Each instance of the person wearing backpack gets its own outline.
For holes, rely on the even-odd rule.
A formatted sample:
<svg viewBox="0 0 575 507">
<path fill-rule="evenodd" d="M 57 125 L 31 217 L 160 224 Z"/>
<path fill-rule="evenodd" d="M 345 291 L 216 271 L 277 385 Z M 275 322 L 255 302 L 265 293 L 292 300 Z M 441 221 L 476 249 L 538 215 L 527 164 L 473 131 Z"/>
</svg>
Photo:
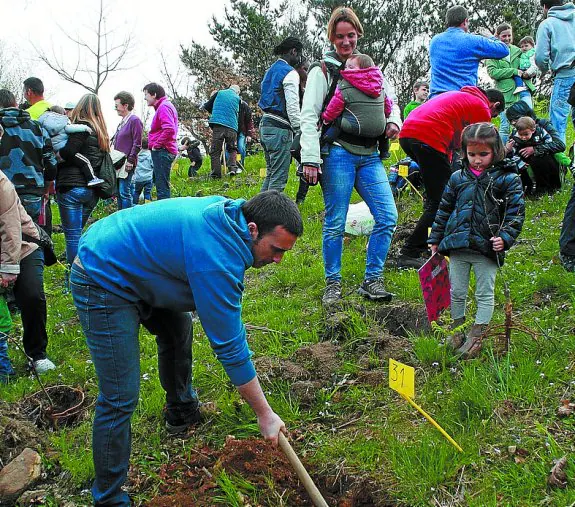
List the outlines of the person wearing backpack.
<svg viewBox="0 0 575 507">
<path fill-rule="evenodd" d="M 322 302 L 326 307 L 342 299 L 341 262 L 346 218 L 353 189 L 357 190 L 368 206 L 376 222 L 368 245 L 364 281 L 357 291 L 366 298 L 382 301 L 390 301 L 393 295 L 385 289 L 383 281 L 383 269 L 397 220 L 397 211 L 387 176 L 377 150 L 377 136 L 358 135 L 352 125 L 342 122 L 342 133 L 329 148 L 329 152 L 321 158 L 318 125 L 322 111 L 327 104 L 326 97 L 333 96 L 339 76 L 339 71 L 353 54 L 357 54 L 357 39 L 363 35 L 363 27 L 354 11 L 346 7 L 339 7 L 334 10 L 328 23 L 327 34 L 335 49 L 326 53 L 321 64 L 312 65 L 308 77 L 301 115 L 301 158 L 304 176 L 312 186 L 319 181 L 322 187 L 326 213 L 323 229 L 323 253 L 326 283 Z M 367 124 L 376 123 L 374 132 L 383 125 L 387 137 L 396 138 L 401 124 L 399 109 L 395 106 L 386 125 L 384 110 L 381 106 L 381 115 L 376 118 L 363 114 L 359 121 Z"/>
<path fill-rule="evenodd" d="M 68 265 L 72 264 L 77 253 L 79 238 L 86 223 L 98 201 L 98 196 L 95 189 L 89 186 L 78 164 L 76 155 L 80 154 L 87 159 L 98 175 L 105 157 L 110 151 L 110 143 L 99 99 L 96 94 L 86 94 L 80 100 L 71 114 L 71 120 L 73 124 L 82 124 L 90 127 L 91 133 L 83 132 L 71 133 L 67 143 L 60 151 L 63 162 L 58 165 L 57 182 L 56 188 L 58 205 L 66 242 L 66 257 Z"/>
</svg>

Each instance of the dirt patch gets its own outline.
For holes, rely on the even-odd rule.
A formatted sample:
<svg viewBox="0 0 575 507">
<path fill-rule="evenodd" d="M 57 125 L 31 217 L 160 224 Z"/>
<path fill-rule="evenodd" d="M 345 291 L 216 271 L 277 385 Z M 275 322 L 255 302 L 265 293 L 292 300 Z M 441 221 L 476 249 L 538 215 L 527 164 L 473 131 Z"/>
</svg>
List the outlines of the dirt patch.
<svg viewBox="0 0 575 507">
<path fill-rule="evenodd" d="M 30 422 L 26 420 L 18 413 L 10 409 L 7 404 L 0 405 L 0 470 L 22 452 L 27 447 L 38 449 L 42 444 L 42 438 L 37 428 Z"/>
<path fill-rule="evenodd" d="M 412 349 L 412 344 L 409 338 L 400 336 L 396 336 L 391 334 L 385 330 L 381 330 L 357 341 L 352 344 L 350 350 L 354 355 L 358 356 L 358 364 L 365 369 L 373 369 L 379 366 L 380 363 L 391 358 L 398 360 L 406 360 L 410 358 Z"/>
<path fill-rule="evenodd" d="M 257 505 L 268 506 L 308 506 L 312 505 L 308 495 L 283 453 L 261 440 L 249 439 L 240 441 L 229 437 L 221 450 L 215 450 L 205 447 L 197 451 L 193 451 L 187 459 L 178 458 L 163 466 L 160 474 L 163 480 L 159 495 L 146 504 L 151 507 L 171 507 L 175 506 L 188 507 L 203 507 L 212 506 L 218 503 L 229 504 L 220 485 L 223 471 L 241 493 L 231 492 L 238 504 L 252 504 L 251 496 L 257 496 Z M 313 471 L 307 468 L 329 505 L 346 507 L 387 505 L 374 494 L 376 488 L 372 485 L 361 484 L 349 477 L 341 477 L 336 481 L 328 480 L 324 477 L 313 477 Z M 242 486 L 238 477 L 252 485 Z"/>
<path fill-rule="evenodd" d="M 303 407 L 310 407 L 316 400 L 317 394 L 319 390 L 323 387 L 322 382 L 317 380 L 313 381 L 298 381 L 291 384 L 290 388 L 291 392 L 297 396 L 300 402 Z"/>
<path fill-rule="evenodd" d="M 274 378 L 280 378 L 291 381 L 307 380 L 311 378 L 311 372 L 307 370 L 302 366 L 290 360 L 269 357 L 256 358 L 253 362 L 259 377 L 267 381 L 269 381 Z"/>
<path fill-rule="evenodd" d="M 320 376 L 324 378 L 334 372 L 338 367 L 341 361 L 337 358 L 341 347 L 331 342 L 321 342 L 316 344 L 298 349 L 295 354 L 296 361 L 305 366 L 308 371 L 314 372 L 314 376 Z"/>
<path fill-rule="evenodd" d="M 385 384 L 387 379 L 387 371 L 384 369 L 376 369 L 374 370 L 363 371 L 358 374 L 358 381 L 361 383 L 373 386 L 379 386 Z"/>
<path fill-rule="evenodd" d="M 425 306 L 421 304 L 403 302 L 399 304 L 394 304 L 377 307 L 374 314 L 376 320 L 381 323 L 392 335 L 403 337 L 407 337 L 410 333 L 417 334 L 429 332 L 431 328 L 428 321 Z"/>
</svg>

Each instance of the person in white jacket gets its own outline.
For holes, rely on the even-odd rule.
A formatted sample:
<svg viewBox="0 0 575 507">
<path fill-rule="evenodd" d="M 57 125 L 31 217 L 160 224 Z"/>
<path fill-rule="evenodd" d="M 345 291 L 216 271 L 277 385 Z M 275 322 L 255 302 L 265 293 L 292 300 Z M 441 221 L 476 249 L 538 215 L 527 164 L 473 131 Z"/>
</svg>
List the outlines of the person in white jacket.
<svg viewBox="0 0 575 507">
<path fill-rule="evenodd" d="M 320 158 L 320 133 L 318 126 L 325 98 L 348 58 L 356 52 L 357 40 L 363 33 L 362 25 L 352 9 L 340 6 L 333 12 L 328 24 L 327 35 L 336 50 L 326 53 L 320 65 L 312 66 L 308 78 L 301 114 L 301 158 L 304 176 L 311 185 L 321 182 L 325 206 L 325 219 L 323 229 L 323 251 L 326 285 L 322 301 L 324 305 L 331 305 L 342 298 L 341 260 L 346 217 L 352 192 L 355 188 L 368 206 L 375 222 L 368 246 L 364 280 L 357 292 L 370 299 L 389 302 L 393 296 L 383 286 L 383 269 L 397 220 L 397 211 L 386 173 L 377 151 L 377 139 L 350 134 L 342 121 L 342 134 L 329 148 L 329 153 Z M 385 130 L 387 137 L 397 138 L 401 124 L 399 107 L 395 104 Z M 375 120 L 386 122 L 382 107 L 382 117 Z M 393 94 L 388 85 L 385 93 Z"/>
</svg>

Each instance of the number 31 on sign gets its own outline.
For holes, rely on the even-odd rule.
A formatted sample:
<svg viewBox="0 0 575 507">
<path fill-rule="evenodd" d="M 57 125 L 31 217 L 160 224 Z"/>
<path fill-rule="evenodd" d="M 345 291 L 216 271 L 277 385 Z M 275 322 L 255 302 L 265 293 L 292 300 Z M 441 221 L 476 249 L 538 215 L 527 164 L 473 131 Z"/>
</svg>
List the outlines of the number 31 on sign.
<svg viewBox="0 0 575 507">
<path fill-rule="evenodd" d="M 389 387 L 399 393 L 409 398 L 415 398 L 415 371 L 413 367 L 401 363 L 390 358 L 389 361 Z"/>
</svg>

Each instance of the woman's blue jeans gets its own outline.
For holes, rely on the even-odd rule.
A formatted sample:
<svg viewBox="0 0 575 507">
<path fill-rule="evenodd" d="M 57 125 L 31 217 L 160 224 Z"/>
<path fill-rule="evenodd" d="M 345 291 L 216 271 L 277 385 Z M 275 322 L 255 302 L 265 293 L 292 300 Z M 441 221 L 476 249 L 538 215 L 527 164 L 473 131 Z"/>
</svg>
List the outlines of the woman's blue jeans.
<svg viewBox="0 0 575 507">
<path fill-rule="evenodd" d="M 332 145 L 328 154 L 324 159 L 321 180 L 326 213 L 323 230 L 323 254 L 326 280 L 331 281 L 341 281 L 341 260 L 346 219 L 353 189 L 355 188 L 367 205 L 376 221 L 368 244 L 365 277 L 368 280 L 381 277 L 392 238 L 397 222 L 398 215 L 394 200 L 384 167 L 376 152 L 370 155 L 361 156 L 352 154 L 340 146 Z"/>
<path fill-rule="evenodd" d="M 157 150 L 155 149 L 151 151 L 153 167 L 154 182 L 156 186 L 158 200 L 169 198 L 171 197 L 170 176 L 172 164 L 175 159 L 175 155 L 163 148 Z"/>
<path fill-rule="evenodd" d="M 126 178 L 117 178 L 118 186 L 118 210 L 129 208 L 133 206 L 132 181 L 134 170 L 128 172 Z"/>
<path fill-rule="evenodd" d="M 93 457 L 96 475 L 92 490 L 95 505 L 131 506 L 128 494 L 121 489 L 127 478 L 131 446 L 131 417 L 138 403 L 140 383 L 139 327 L 141 322 L 156 338 L 158 353 L 158 366 L 160 382 L 166 393 L 166 407 L 165 418 L 169 421 L 185 421 L 198 410 L 197 396 L 191 385 L 192 351 L 192 319 L 189 313 L 153 308 L 123 299 L 107 291 L 94 282 L 78 264 L 73 264 L 70 279 L 72 295 L 87 342 L 98 379 L 99 390 L 93 426 Z"/>
<path fill-rule="evenodd" d="M 83 229 L 86 223 L 97 203 L 98 199 L 93 190 L 87 187 L 75 187 L 65 192 L 59 192 L 57 195 L 57 200 L 60 213 L 62 227 L 64 231 L 66 243 L 66 256 L 68 264 L 72 263 L 77 254 L 79 240 Z"/>
</svg>

